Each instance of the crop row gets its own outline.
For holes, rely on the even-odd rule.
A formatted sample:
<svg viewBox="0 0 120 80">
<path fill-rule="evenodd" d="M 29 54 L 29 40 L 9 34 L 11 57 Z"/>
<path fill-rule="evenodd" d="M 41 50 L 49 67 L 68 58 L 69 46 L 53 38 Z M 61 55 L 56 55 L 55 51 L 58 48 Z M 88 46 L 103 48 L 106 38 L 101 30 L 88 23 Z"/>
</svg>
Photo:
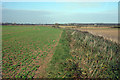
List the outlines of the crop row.
<svg viewBox="0 0 120 80">
<path fill-rule="evenodd" d="M 44 59 L 49 53 L 53 46 L 56 42 L 56 38 L 57 40 L 59 33 L 60 35 L 61 30 L 56 29 L 47 27 L 29 26 L 30 27 L 23 26 L 25 27 L 17 26 L 3 26 L 3 43 L 2 54 L 3 60 L 2 58 L 3 64 L 3 78 L 19 78 L 30 77 L 34 77 L 36 71 L 37 71 L 41 64 L 39 64 L 39 62 L 43 63 L 42 62 L 38 60 L 40 60 Z"/>
</svg>

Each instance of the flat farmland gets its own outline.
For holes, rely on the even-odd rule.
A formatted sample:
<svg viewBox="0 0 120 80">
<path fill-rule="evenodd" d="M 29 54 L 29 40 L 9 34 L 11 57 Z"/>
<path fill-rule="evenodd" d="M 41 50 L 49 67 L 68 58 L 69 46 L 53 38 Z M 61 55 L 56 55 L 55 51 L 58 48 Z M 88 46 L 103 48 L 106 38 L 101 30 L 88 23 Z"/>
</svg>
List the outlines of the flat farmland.
<svg viewBox="0 0 120 80">
<path fill-rule="evenodd" d="M 16 25 L 18 26 L 13 25 L 11 26 L 2 26 L 2 78 L 54 78 L 104 78 L 112 78 L 116 79 L 120 78 L 120 73 L 119 75 L 120 65 L 119 67 L 120 60 L 120 56 L 119 58 L 120 53 L 119 48 L 120 50 L 120 44 L 115 43 L 112 41 L 106 39 L 105 40 L 103 35 L 112 35 L 115 37 L 118 29 L 106 28 L 56 28 L 44 26 L 36 26 L 28 25 L 30 26 L 24 25 Z M 91 32 L 93 34 L 90 34 L 90 30 Z"/>
<path fill-rule="evenodd" d="M 2 72 L 3 78 L 25 78 L 27 77 L 32 78 L 36 78 L 45 77 L 47 65 L 51 59 L 52 56 L 55 50 L 60 38 L 62 31 L 62 29 L 58 29 L 49 27 L 35 26 L 2 26 L 2 61 L 3 65 L 2 66 Z"/>
<path fill-rule="evenodd" d="M 97 36 L 101 36 L 108 40 L 112 40 L 111 41 L 119 43 L 118 40 L 120 40 L 120 35 L 119 37 L 118 33 L 120 30 L 120 29 L 116 28 L 108 28 L 104 27 L 102 28 L 98 27 L 100 28 L 94 28 L 96 27 L 90 28 L 91 27 L 87 28 L 75 28 L 78 30 L 82 31 L 86 31 L 92 34 Z"/>
</svg>

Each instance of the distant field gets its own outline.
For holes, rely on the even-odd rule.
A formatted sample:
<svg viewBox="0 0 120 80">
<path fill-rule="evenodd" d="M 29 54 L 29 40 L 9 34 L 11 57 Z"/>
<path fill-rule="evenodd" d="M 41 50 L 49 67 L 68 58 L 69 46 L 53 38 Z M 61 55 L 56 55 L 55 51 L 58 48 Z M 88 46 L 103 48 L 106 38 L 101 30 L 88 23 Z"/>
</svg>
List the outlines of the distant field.
<svg viewBox="0 0 120 80">
<path fill-rule="evenodd" d="M 46 73 L 45 69 L 46 69 L 48 63 L 51 59 L 52 56 L 59 41 L 62 30 L 61 29 L 57 29 L 48 27 L 36 26 L 2 26 L 2 51 L 3 69 L 2 69 L 3 71 L 2 76 L 3 74 L 3 78 L 19 78 L 32 77 L 37 78 L 44 77 Z"/>
<path fill-rule="evenodd" d="M 118 31 L 120 31 L 120 29 L 116 28 L 111 28 L 101 27 L 103 28 L 99 27 L 100 28 L 93 27 L 89 27 L 91 28 L 75 28 L 78 30 L 83 31 L 87 31 L 93 34 L 94 35 L 98 36 L 102 36 L 106 39 L 110 40 L 114 42 L 117 42 L 117 44 L 119 39 L 120 41 L 120 36 L 118 35 Z"/>
<path fill-rule="evenodd" d="M 78 28 L 75 26 L 60 26 L 58 27 L 65 28 L 72 28 L 82 31 L 86 31 L 93 34 L 93 35 L 100 36 L 101 36 L 108 40 L 112 40 L 111 41 L 119 43 L 120 37 L 118 34 L 119 31 L 120 33 L 120 29 L 116 28 L 104 27 L 94 27 L 90 26 L 89 28 L 89 26 L 85 27 L 78 27 Z"/>
<path fill-rule="evenodd" d="M 59 27 L 64 28 L 68 28 L 77 27 L 75 26 L 60 26 Z"/>
<path fill-rule="evenodd" d="M 89 26 L 85 27 L 81 27 L 71 26 L 60 26 L 58 27 L 65 28 L 72 28 L 82 31 L 86 31 L 93 34 L 93 35 L 100 36 L 101 36 L 108 40 L 112 40 L 111 41 L 119 43 L 118 39 L 119 41 L 120 39 L 120 35 L 118 35 L 118 30 L 120 33 L 120 29 L 116 28 L 109 28 L 112 26 L 106 27 L 107 26 L 103 27 L 94 27 L 90 26 L 89 28 Z"/>
</svg>

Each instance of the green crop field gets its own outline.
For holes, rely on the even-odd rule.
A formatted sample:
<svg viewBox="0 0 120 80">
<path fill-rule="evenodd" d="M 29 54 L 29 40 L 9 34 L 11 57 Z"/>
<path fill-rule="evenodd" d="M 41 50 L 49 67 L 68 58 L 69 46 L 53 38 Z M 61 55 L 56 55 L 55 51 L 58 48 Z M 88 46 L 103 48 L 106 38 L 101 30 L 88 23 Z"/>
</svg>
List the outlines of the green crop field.
<svg viewBox="0 0 120 80">
<path fill-rule="evenodd" d="M 87 32 L 83 32 L 78 30 L 69 29 L 63 28 L 65 29 L 58 28 L 38 26 L 27 26 L 23 25 L 25 26 L 3 26 L 2 35 L 2 64 L 3 62 L 2 68 L 3 66 L 2 72 L 3 78 L 112 78 L 116 79 L 120 78 L 120 50 L 120 44 L 107 40 L 102 37 L 98 36 L 96 36 Z"/>
<path fill-rule="evenodd" d="M 2 72 L 3 78 L 14 78 L 23 77 L 21 78 L 28 77 L 34 77 L 36 78 L 41 76 L 43 76 L 39 74 L 43 73 L 41 74 L 45 73 L 44 68 L 44 66 L 46 66 L 50 58 L 53 53 L 58 42 L 59 41 L 62 30 L 61 29 L 57 29 L 48 27 L 32 26 L 2 26 L 2 50 L 3 68 L 3 74 Z M 38 71 L 42 68 L 43 71 Z"/>
</svg>

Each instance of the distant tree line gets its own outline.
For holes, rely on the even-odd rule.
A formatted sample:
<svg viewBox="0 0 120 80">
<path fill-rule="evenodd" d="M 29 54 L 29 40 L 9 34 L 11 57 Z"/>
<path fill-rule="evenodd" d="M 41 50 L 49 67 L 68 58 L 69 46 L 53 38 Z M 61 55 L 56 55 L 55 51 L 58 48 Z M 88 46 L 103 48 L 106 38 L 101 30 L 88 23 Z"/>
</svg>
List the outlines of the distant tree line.
<svg viewBox="0 0 120 80">
<path fill-rule="evenodd" d="M 120 27 L 120 24 L 110 23 L 68 23 L 62 24 L 58 23 L 52 24 L 38 24 L 24 23 L 2 23 L 2 25 L 42 25 L 47 26 L 45 25 L 50 26 L 57 28 L 59 28 L 59 26 L 70 26 L 83 27 L 89 27 L 87 26 L 92 27 L 90 26 L 94 27 L 92 26 L 97 27 L 109 27 L 107 26 L 116 27 Z"/>
</svg>

